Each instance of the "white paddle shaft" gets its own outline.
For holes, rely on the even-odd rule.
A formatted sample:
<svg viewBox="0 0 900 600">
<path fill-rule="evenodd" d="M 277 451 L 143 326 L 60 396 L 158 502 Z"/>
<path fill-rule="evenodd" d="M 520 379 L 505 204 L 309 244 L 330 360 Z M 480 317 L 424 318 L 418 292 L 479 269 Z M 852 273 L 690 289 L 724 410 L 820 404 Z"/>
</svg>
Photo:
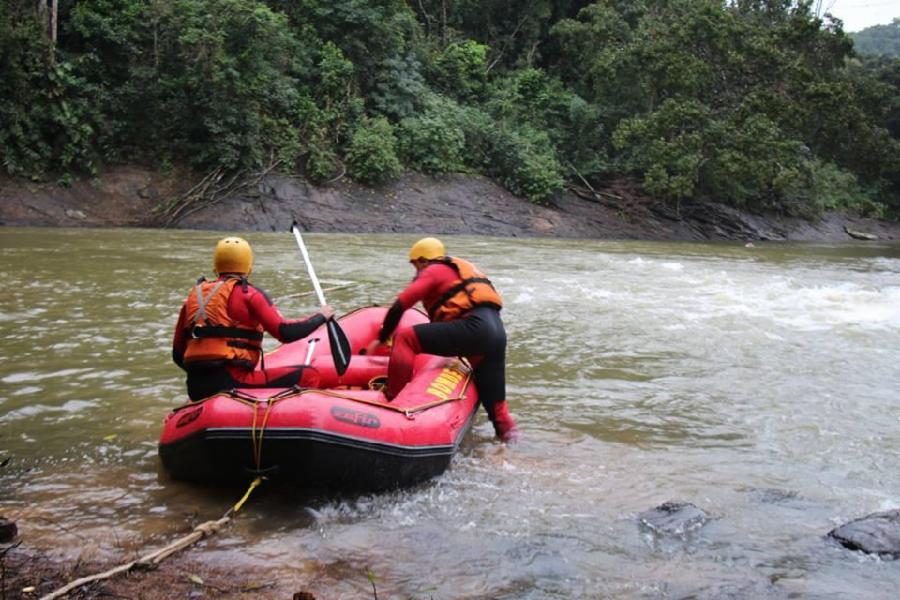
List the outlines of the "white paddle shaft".
<svg viewBox="0 0 900 600">
<path fill-rule="evenodd" d="M 317 278 L 306 248 L 299 231 L 296 226 L 292 226 L 292 231 L 296 240 L 305 263 L 319 301 L 320 305 L 324 305 L 326 304 L 323 292 L 319 282 Z"/>
<path fill-rule="evenodd" d="M 308 341 L 308 349 L 305 362 L 305 366 L 310 366 L 313 353 L 316 345 L 320 338 L 313 338 Z"/>
</svg>

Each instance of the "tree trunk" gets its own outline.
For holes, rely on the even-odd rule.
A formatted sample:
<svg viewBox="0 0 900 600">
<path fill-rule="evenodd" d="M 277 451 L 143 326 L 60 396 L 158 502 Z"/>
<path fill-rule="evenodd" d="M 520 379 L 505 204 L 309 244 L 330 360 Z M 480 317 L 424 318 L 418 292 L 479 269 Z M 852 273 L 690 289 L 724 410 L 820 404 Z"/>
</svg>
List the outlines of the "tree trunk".
<svg viewBox="0 0 900 600">
<path fill-rule="evenodd" d="M 50 30 L 50 39 L 55 46 L 57 39 L 58 17 L 58 0 L 51 0 Z"/>
<path fill-rule="evenodd" d="M 37 16 L 47 36 L 55 46 L 57 38 L 58 18 L 58 0 L 37 0 L 35 5 Z"/>
<path fill-rule="evenodd" d="M 442 48 L 446 48 L 447 44 L 447 0 L 442 0 L 442 30 L 441 34 L 442 42 Z"/>
<path fill-rule="evenodd" d="M 40 22 L 45 28 L 48 21 L 48 11 L 47 0 L 36 0 L 35 6 L 37 15 Z"/>
</svg>

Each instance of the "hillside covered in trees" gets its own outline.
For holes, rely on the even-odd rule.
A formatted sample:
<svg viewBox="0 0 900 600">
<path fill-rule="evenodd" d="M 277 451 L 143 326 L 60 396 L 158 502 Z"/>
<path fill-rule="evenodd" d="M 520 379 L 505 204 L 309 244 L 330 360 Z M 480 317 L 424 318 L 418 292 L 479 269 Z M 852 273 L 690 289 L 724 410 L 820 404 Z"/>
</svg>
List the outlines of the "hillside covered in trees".
<svg viewBox="0 0 900 600">
<path fill-rule="evenodd" d="M 898 215 L 900 207 L 900 59 L 859 57 L 839 21 L 816 17 L 809 1 L 767 0 L 414 0 L 3 0 L 0 7 L 0 151 L 7 174 L 68 181 L 114 163 L 142 163 L 164 170 L 187 164 L 199 174 L 217 172 L 238 178 L 274 168 L 322 183 L 345 175 L 364 183 L 383 183 L 407 168 L 427 173 L 470 172 L 485 174 L 512 191 L 541 203 L 570 182 L 596 187 L 621 176 L 635 178 L 649 194 L 669 200 L 712 199 L 741 208 L 810 216 L 827 209 L 846 208 L 874 215 Z"/>
<path fill-rule="evenodd" d="M 883 55 L 893 57 L 900 57 L 900 18 L 895 18 L 890 24 L 870 26 L 852 35 L 856 51 L 861 54 Z"/>
</svg>

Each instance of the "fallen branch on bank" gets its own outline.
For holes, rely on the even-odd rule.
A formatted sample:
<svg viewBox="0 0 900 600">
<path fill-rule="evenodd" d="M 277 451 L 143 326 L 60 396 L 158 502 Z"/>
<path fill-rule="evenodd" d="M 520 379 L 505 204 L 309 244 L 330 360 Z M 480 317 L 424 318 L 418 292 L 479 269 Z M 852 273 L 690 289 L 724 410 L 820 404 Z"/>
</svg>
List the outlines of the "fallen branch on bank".
<svg viewBox="0 0 900 600">
<path fill-rule="evenodd" d="M 592 188 L 588 190 L 574 184 L 570 184 L 565 187 L 580 198 L 590 201 L 606 205 L 610 205 L 617 207 L 625 199 L 621 196 L 613 193 L 596 190 Z"/>
<path fill-rule="evenodd" d="M 171 555 L 192 545 L 202 539 L 215 533 L 232 520 L 235 514 L 239 511 L 254 489 L 261 484 L 262 479 L 257 478 L 250 485 L 243 497 L 218 520 L 205 522 L 195 526 L 191 533 L 177 540 L 162 548 L 133 561 L 123 564 L 104 572 L 80 578 L 71 582 L 51 593 L 44 596 L 39 600 L 54 600 L 63 596 L 78 588 L 91 583 L 108 579 L 120 574 L 139 568 L 153 568 Z"/>
<path fill-rule="evenodd" d="M 154 214 L 164 227 L 168 227 L 198 211 L 212 206 L 235 194 L 256 187 L 273 170 L 280 164 L 281 160 L 274 160 L 262 170 L 256 173 L 248 174 L 243 169 L 230 173 L 226 171 L 224 167 L 218 167 L 209 172 L 196 184 L 186 192 L 173 200 L 167 205 L 158 207 Z"/>
<path fill-rule="evenodd" d="M 98 581 L 105 580 L 137 568 L 150 568 L 157 565 L 171 555 L 194 544 L 201 539 L 213 534 L 233 519 L 230 513 L 215 521 L 208 521 L 199 525 L 188 535 L 158 550 L 136 560 L 123 564 L 104 572 L 84 577 L 73 581 L 53 592 L 42 597 L 41 600 L 52 600 L 59 598 L 80 587 Z"/>
</svg>

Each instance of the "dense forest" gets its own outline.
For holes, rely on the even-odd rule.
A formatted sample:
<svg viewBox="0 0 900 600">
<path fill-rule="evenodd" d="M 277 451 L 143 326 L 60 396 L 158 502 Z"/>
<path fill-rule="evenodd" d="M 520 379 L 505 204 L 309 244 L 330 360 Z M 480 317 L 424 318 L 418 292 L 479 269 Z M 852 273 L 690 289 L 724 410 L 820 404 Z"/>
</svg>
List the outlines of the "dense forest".
<svg viewBox="0 0 900 600">
<path fill-rule="evenodd" d="M 859 57 L 839 21 L 815 14 L 812 1 L 766 0 L 236 0 L 2 0 L 0 8 L 0 147 L 7 174 L 66 182 L 114 163 L 141 163 L 165 170 L 187 165 L 197 173 L 251 174 L 274 168 L 323 182 L 346 176 L 373 185 L 396 176 L 405 168 L 431 173 L 464 171 L 484 174 L 537 203 L 550 198 L 569 182 L 597 187 L 622 176 L 641 182 L 647 193 L 670 200 L 713 199 L 743 208 L 812 216 L 825 209 L 847 208 L 881 216 L 900 213 L 900 59 Z"/>
<path fill-rule="evenodd" d="M 856 51 L 861 54 L 868 54 L 900 57 L 900 18 L 896 18 L 889 24 L 872 26 L 852 34 Z"/>
</svg>

